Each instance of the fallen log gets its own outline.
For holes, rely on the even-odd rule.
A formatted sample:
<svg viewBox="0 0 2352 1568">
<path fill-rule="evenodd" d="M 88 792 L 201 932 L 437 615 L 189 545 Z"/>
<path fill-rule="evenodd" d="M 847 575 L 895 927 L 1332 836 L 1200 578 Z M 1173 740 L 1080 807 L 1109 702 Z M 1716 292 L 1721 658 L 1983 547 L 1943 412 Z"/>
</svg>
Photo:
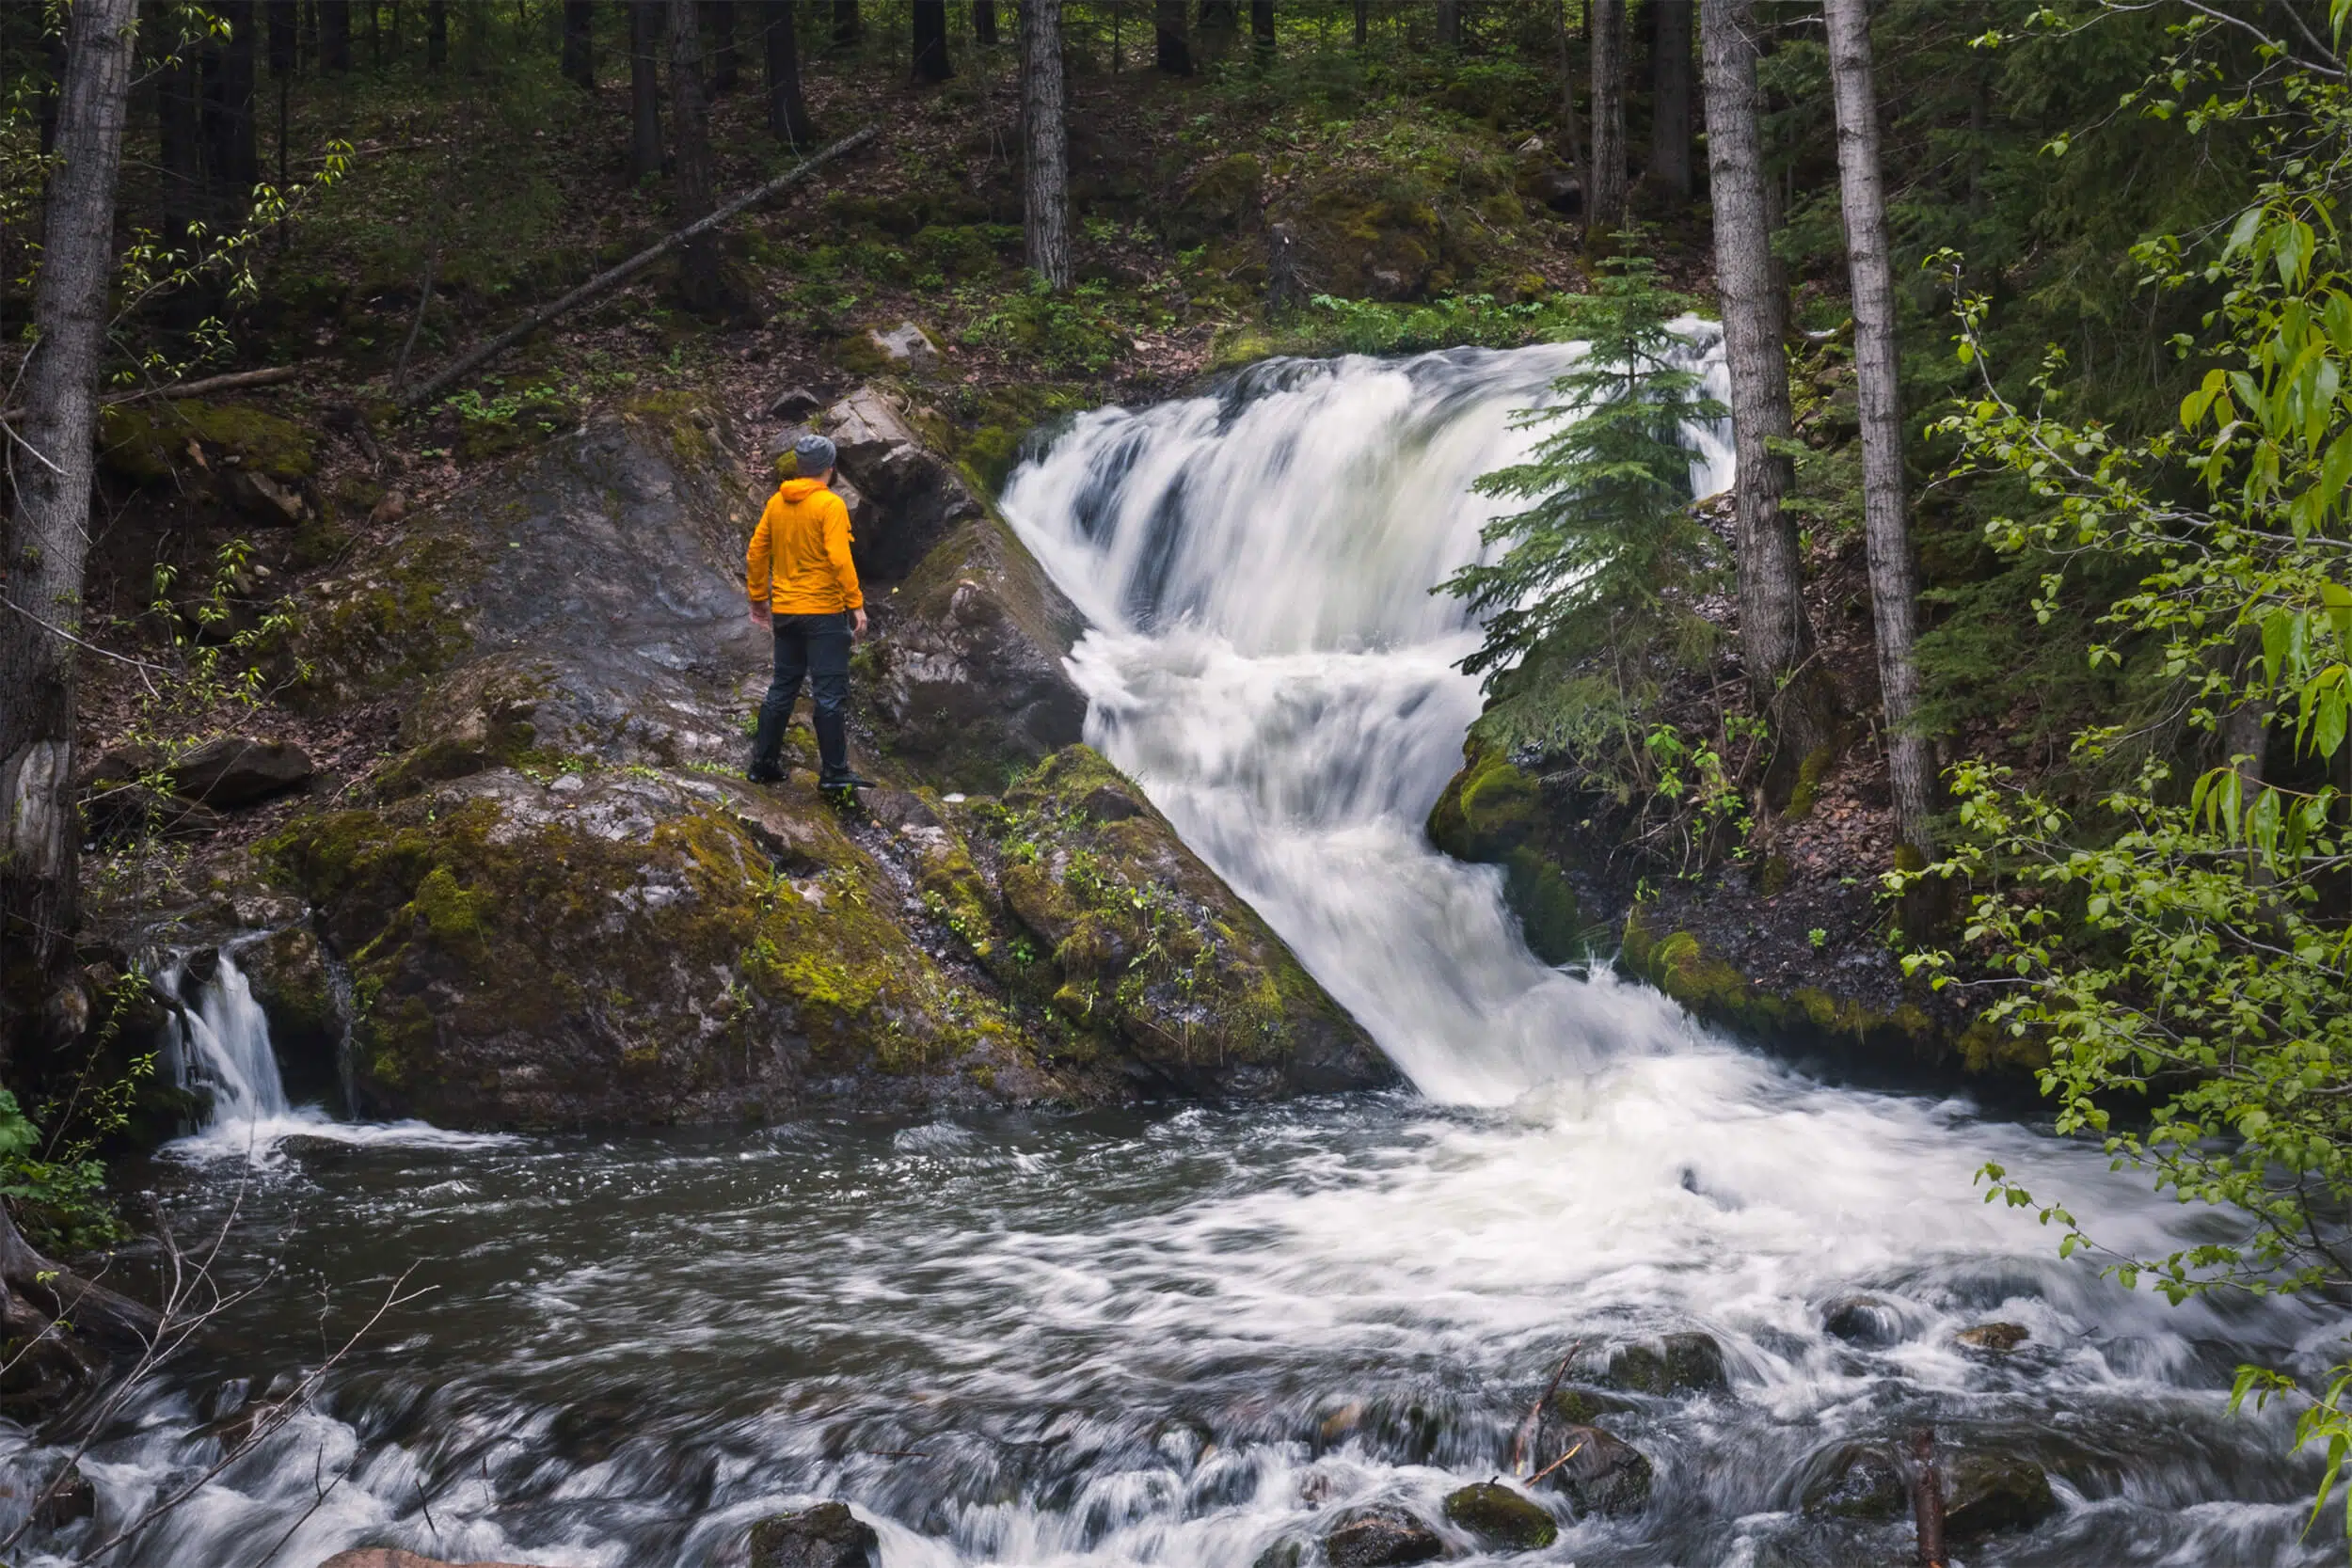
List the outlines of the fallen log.
<svg viewBox="0 0 2352 1568">
<path fill-rule="evenodd" d="M 410 412 L 434 401 L 459 382 L 544 325 L 608 292 L 684 244 L 712 230 L 752 206 L 791 188 L 822 166 L 869 143 L 879 132 L 870 125 L 817 151 L 792 170 L 727 202 L 701 219 L 675 231 L 527 317 L 523 322 L 466 355 L 398 399 L 403 412 Z"/>
<path fill-rule="evenodd" d="M 234 372 L 144 388 L 101 398 L 103 406 L 115 406 L 152 398 L 183 399 L 213 393 L 275 385 L 294 379 L 301 372 L 300 366 L 281 366 Z M 8 408 L 0 417 L 12 420 L 23 418 L 28 410 L 23 406 Z"/>
<path fill-rule="evenodd" d="M 1917 1557 L 1922 1568 L 1949 1568 L 1945 1540 L 1946 1508 L 1936 1459 L 1935 1439 L 1932 1428 L 1917 1429 L 1911 1436 L 1911 1470 Z"/>
</svg>

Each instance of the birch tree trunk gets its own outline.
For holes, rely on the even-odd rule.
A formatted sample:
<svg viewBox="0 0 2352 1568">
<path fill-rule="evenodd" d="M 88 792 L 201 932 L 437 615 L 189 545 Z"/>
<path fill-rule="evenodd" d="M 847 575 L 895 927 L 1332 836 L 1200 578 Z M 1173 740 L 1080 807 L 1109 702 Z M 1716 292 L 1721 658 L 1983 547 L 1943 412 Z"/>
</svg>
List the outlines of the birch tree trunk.
<svg viewBox="0 0 2352 1568">
<path fill-rule="evenodd" d="M 1915 659 L 1915 575 L 1909 536 L 1900 436 L 1895 311 L 1867 0 L 1826 0 L 1825 11 L 1836 121 L 1841 196 L 1851 274 L 1861 433 L 1866 534 L 1883 711 L 1898 833 L 1904 847 L 1930 859 L 1934 849 L 1928 825 L 1934 791 L 1931 750 L 1926 737 L 1915 731 L 1920 689 Z"/>
<path fill-rule="evenodd" d="M 67 13 L 68 54 L 58 109 L 56 165 L 47 192 L 32 316 L 37 340 L 22 373 L 26 417 L 6 456 L 17 505 L 8 543 L 5 614 L 0 614 L 0 945 L 40 983 L 71 961 L 77 911 L 77 842 L 70 790 L 76 710 L 76 638 L 80 635 L 98 405 L 97 391 L 112 273 L 115 206 L 135 44 L 135 0 L 78 0 Z"/>
<path fill-rule="evenodd" d="M 629 166 L 631 176 L 640 180 L 660 172 L 662 162 L 659 66 L 660 40 L 662 34 L 661 0 L 629 0 L 631 55 L 631 149 Z"/>
<path fill-rule="evenodd" d="M 795 151 L 814 146 L 817 138 L 802 88 L 794 0 L 763 0 L 763 54 L 768 99 L 768 127 L 771 133 Z"/>
<path fill-rule="evenodd" d="M 1028 265 L 1057 293 L 1066 291 L 1073 280 L 1069 226 L 1067 129 L 1060 0 L 1025 0 L 1020 8 L 1022 55 L 1021 92 L 1025 141 L 1024 180 L 1025 253 Z"/>
<path fill-rule="evenodd" d="M 1652 143 L 1648 178 L 1678 200 L 1687 202 L 1693 194 L 1692 146 L 1693 138 L 1692 36 L 1692 0 L 1652 0 Z"/>
<path fill-rule="evenodd" d="M 1587 177 L 1588 233 L 1606 241 L 1626 222 L 1629 176 L 1626 111 L 1627 65 L 1626 0 L 1588 0 L 1593 40 L 1591 45 L 1592 166 Z"/>
<path fill-rule="evenodd" d="M 1786 354 L 1787 300 L 1772 262 L 1762 156 L 1753 0 L 1702 0 L 1701 14 L 1710 195 L 1718 287 L 1724 329 L 1737 466 L 1738 559 L 1741 655 L 1754 707 L 1772 727 L 1773 757 L 1765 778 L 1767 800 L 1776 809 L 1786 805 L 1803 760 L 1835 741 L 1836 715 L 1833 690 L 1823 672 L 1810 664 L 1815 643 L 1803 598 L 1803 567 L 1796 523 L 1781 505 L 1795 478 L 1785 444 L 1793 437 Z"/>
</svg>

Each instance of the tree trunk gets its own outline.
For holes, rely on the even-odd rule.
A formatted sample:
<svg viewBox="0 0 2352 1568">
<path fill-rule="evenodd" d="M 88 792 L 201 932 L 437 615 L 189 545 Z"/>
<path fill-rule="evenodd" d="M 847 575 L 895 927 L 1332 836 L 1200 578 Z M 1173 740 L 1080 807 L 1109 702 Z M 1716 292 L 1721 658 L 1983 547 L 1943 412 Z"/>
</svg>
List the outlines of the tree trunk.
<svg viewBox="0 0 2352 1568">
<path fill-rule="evenodd" d="M 813 145 L 817 137 L 802 90 L 795 15 L 796 0 L 763 0 L 763 50 L 768 101 L 768 125 L 771 133 L 795 151 Z"/>
<path fill-rule="evenodd" d="M 447 0 L 427 0 L 427 64 L 430 71 L 438 71 L 446 66 L 448 48 Z"/>
<path fill-rule="evenodd" d="M 32 312 L 35 339 L 21 372 L 26 412 L 10 462 L 17 506 L 7 551 L 6 616 L 0 616 L 0 943 L 40 993 L 71 964 L 77 912 L 77 839 L 71 789 L 76 709 L 74 637 L 80 635 L 98 407 L 97 392 L 113 263 L 115 203 L 135 47 L 135 0 L 79 0 L 66 12 L 67 57 L 56 134 L 58 161 L 49 176 Z"/>
<path fill-rule="evenodd" d="M 1576 105 L 1576 84 L 1565 16 L 1565 0 L 1554 0 L 1554 21 L 1556 65 L 1559 80 L 1559 118 L 1562 150 L 1566 161 L 1576 171 L 1580 182 L 1590 187 L 1581 126 Z"/>
<path fill-rule="evenodd" d="M 1153 10 L 1156 40 L 1156 66 L 1161 72 L 1187 77 L 1195 72 L 1186 26 L 1184 0 L 1155 0 Z"/>
<path fill-rule="evenodd" d="M 664 27 L 661 0 L 629 0 L 632 132 L 629 169 L 632 177 L 641 180 L 660 173 L 662 166 L 659 65 L 660 48 Z"/>
<path fill-rule="evenodd" d="M 975 40 L 981 45 L 993 48 L 999 42 L 997 13 L 993 0 L 972 0 L 971 16 Z"/>
<path fill-rule="evenodd" d="M 1765 198 L 1752 0 L 1702 0 L 1708 166 L 1717 281 L 1724 330 L 1737 467 L 1738 560 L 1741 652 L 1754 709 L 1771 723 L 1774 753 L 1766 777 L 1767 800 L 1776 810 L 1786 804 L 1801 763 L 1834 739 L 1835 715 L 1830 682 L 1811 662 L 1815 641 L 1803 600 L 1803 565 L 1795 519 L 1781 505 L 1795 478 L 1786 444 L 1791 439 L 1791 408 L 1785 351 L 1788 300 L 1774 278 Z"/>
<path fill-rule="evenodd" d="M 1460 0 L 1438 0 L 1437 10 L 1438 41 L 1441 47 L 1458 47 L 1462 40 Z"/>
<path fill-rule="evenodd" d="M 832 23 L 833 44 L 837 49 L 846 50 L 854 48 L 859 42 L 862 35 L 862 26 L 857 0 L 834 0 Z"/>
<path fill-rule="evenodd" d="M 702 52 L 696 0 L 667 0 L 674 150 L 674 223 L 681 228 L 711 213 L 715 204 L 707 101 L 701 74 Z M 729 298 L 716 235 L 705 234 L 681 246 L 678 281 L 681 302 L 691 310 L 703 314 L 726 308 Z"/>
<path fill-rule="evenodd" d="M 1368 43 L 1371 5 L 1370 0 L 1355 0 L 1354 10 L 1354 45 L 1359 50 L 1364 49 Z"/>
<path fill-rule="evenodd" d="M 255 122 L 255 91 L 258 62 L 256 0 L 213 0 L 212 13 L 230 27 L 228 39 L 205 52 L 203 62 L 202 143 L 210 171 L 215 222 L 224 230 L 242 225 L 260 178 Z"/>
<path fill-rule="evenodd" d="M 351 68 L 350 0 L 319 0 L 319 28 L 322 69 L 328 74 L 347 74 Z"/>
<path fill-rule="evenodd" d="M 1591 45 L 1592 166 L 1587 178 L 1588 233 L 1606 240 L 1623 227 L 1626 220 L 1629 174 L 1626 113 L 1627 63 L 1626 34 L 1626 0 L 1588 0 L 1593 40 Z"/>
<path fill-rule="evenodd" d="M 1694 193 L 1692 148 L 1693 138 L 1692 36 L 1692 0 L 1651 0 L 1653 91 L 1650 179 L 1679 202 L 1687 202 Z"/>
<path fill-rule="evenodd" d="M 1069 224 L 1068 165 L 1060 0 L 1023 0 L 1020 13 L 1022 50 L 1021 97 L 1025 141 L 1024 181 L 1025 253 L 1028 265 L 1057 293 L 1068 290 L 1073 278 Z"/>
<path fill-rule="evenodd" d="M 1899 414 L 1895 311 L 1867 0 L 1826 0 L 1825 12 L 1836 120 L 1841 195 L 1851 275 L 1861 434 L 1866 534 L 1887 748 L 1898 832 L 1902 845 L 1925 858 L 1933 857 L 1928 820 L 1935 790 L 1931 744 L 1916 731 L 1919 684 L 1915 654 L 1915 577 L 1908 528 Z"/>
<path fill-rule="evenodd" d="M 585 91 L 593 92 L 596 87 L 593 54 L 593 0 L 564 0 L 562 17 L 562 74 Z"/>
<path fill-rule="evenodd" d="M 291 77 L 296 70 L 297 0 L 263 0 L 267 12 L 268 39 L 268 69 L 273 79 L 280 80 Z"/>
<path fill-rule="evenodd" d="M 1277 42 L 1275 0 L 1252 0 L 1250 10 L 1253 45 L 1260 53 L 1270 55 L 1275 52 Z"/>
<path fill-rule="evenodd" d="M 713 95 L 733 91 L 740 85 L 740 60 L 737 43 L 737 19 L 734 0 L 706 0 L 700 8 L 701 30 L 708 39 L 709 82 Z"/>
<path fill-rule="evenodd" d="M 919 80 L 935 83 L 950 79 L 954 74 L 948 53 L 948 25 L 946 0 L 912 0 L 911 16 L 914 75 Z"/>
</svg>

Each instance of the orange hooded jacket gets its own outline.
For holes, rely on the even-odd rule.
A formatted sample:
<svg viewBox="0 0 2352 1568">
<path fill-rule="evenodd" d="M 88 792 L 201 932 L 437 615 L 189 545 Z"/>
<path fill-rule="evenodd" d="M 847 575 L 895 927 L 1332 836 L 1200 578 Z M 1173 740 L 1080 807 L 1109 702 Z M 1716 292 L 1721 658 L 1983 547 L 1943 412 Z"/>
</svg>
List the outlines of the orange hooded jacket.
<svg viewBox="0 0 2352 1568">
<path fill-rule="evenodd" d="M 845 502 L 816 479 L 798 478 L 785 481 L 766 505 L 747 552 L 747 593 L 754 605 L 765 600 L 774 614 L 834 613 L 862 608 L 862 594 L 850 552 L 850 524 Z"/>
</svg>

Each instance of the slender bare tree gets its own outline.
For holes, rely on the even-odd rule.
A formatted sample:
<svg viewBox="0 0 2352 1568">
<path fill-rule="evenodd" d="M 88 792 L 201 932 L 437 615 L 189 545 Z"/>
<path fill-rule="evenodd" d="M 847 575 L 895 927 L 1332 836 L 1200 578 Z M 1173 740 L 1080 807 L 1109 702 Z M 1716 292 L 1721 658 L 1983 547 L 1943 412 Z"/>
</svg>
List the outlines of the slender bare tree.
<svg viewBox="0 0 2352 1568">
<path fill-rule="evenodd" d="M 771 134 L 797 151 L 815 145 L 816 135 L 802 89 L 794 0 L 763 0 L 763 52 L 768 99 L 768 126 Z"/>
<path fill-rule="evenodd" d="M 1701 15 L 1710 197 L 1718 288 L 1724 329 L 1737 466 L 1738 553 L 1741 652 L 1753 705 L 1772 721 L 1774 752 L 1766 790 L 1774 806 L 1785 804 L 1799 763 L 1834 740 L 1835 710 L 1830 684 L 1812 659 L 1815 641 L 1803 599 L 1803 566 L 1795 520 L 1781 505 L 1795 478 L 1788 450 L 1792 425 L 1786 355 L 1787 302 L 1772 263 L 1762 158 L 1753 0 L 1702 0 Z"/>
<path fill-rule="evenodd" d="M 1692 141 L 1693 123 L 1692 43 L 1692 0 L 1652 0 L 1649 9 L 1652 27 L 1652 133 L 1648 177 L 1653 183 L 1679 200 L 1688 201 L 1693 193 Z"/>
<path fill-rule="evenodd" d="M 1629 176 L 1626 107 L 1627 75 L 1626 0 L 1589 0 L 1588 12 L 1592 34 L 1591 54 L 1592 166 L 1585 180 L 1588 233 L 1605 238 L 1621 229 L 1626 219 Z"/>
<path fill-rule="evenodd" d="M 1934 795 L 1934 772 L 1930 740 L 1918 731 L 1919 683 L 1915 657 L 1915 569 L 1912 555 L 1901 448 L 1895 308 L 1867 0 L 1826 0 L 1825 12 L 1836 122 L 1841 197 L 1851 275 L 1863 466 L 1865 525 L 1886 739 L 1898 832 L 1903 846 L 1926 859 L 1934 853 L 1929 820 Z"/>
<path fill-rule="evenodd" d="M 1022 52 L 1021 95 L 1025 137 L 1024 192 L 1025 249 L 1028 265 L 1057 293 L 1069 289 L 1073 279 L 1069 214 L 1067 135 L 1062 49 L 1061 0 L 1023 0 L 1020 11 Z"/>
<path fill-rule="evenodd" d="M 108 285 L 113 276 L 115 206 L 135 44 L 136 0 L 78 0 L 65 14 L 68 50 L 57 111 L 55 166 L 46 198 L 32 316 L 35 341 L 22 371 L 24 428 L 0 432 L 15 508 L 7 544 L 4 614 L 0 614 L 0 990 L 44 995 L 71 964 L 77 911 L 77 846 L 72 795 L 77 669 Z"/>
</svg>

